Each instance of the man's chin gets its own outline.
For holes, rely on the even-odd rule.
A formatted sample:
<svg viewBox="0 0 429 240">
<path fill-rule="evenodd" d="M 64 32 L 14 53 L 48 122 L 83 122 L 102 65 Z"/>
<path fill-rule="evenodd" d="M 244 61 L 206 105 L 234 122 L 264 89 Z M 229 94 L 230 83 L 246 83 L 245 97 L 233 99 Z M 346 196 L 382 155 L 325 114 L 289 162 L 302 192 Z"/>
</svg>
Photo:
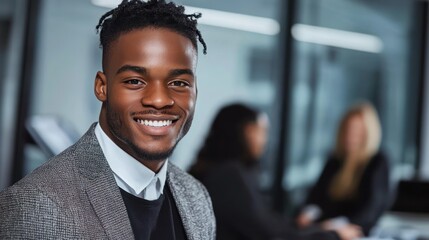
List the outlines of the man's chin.
<svg viewBox="0 0 429 240">
<path fill-rule="evenodd" d="M 169 158 L 172 154 L 174 150 L 175 146 L 169 149 L 162 151 L 152 151 L 144 149 L 139 148 L 134 146 L 133 149 L 134 152 L 138 160 L 149 161 L 163 161 Z"/>
</svg>

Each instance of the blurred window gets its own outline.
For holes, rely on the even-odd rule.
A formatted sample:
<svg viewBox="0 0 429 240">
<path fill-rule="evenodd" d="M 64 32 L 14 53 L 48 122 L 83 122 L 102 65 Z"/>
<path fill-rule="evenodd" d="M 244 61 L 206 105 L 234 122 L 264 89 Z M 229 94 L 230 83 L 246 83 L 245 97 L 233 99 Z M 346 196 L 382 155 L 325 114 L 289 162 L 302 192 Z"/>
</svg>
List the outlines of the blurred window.
<svg viewBox="0 0 429 240">
<path fill-rule="evenodd" d="M 333 148 L 340 117 L 349 106 L 359 100 L 367 100 L 373 103 L 377 109 L 381 119 L 383 133 L 382 148 L 388 155 L 393 167 L 393 175 L 395 179 L 413 177 L 417 156 L 418 105 L 419 98 L 420 45 L 421 31 L 417 28 L 421 25 L 416 1 L 389 0 L 363 1 L 320 0 L 298 0 L 296 4 L 296 18 L 291 30 L 293 39 L 292 59 L 291 92 L 289 103 L 290 117 L 288 129 L 289 149 L 286 161 L 287 165 L 283 181 L 284 190 L 293 191 L 312 184 L 318 177 L 327 155 Z"/>
</svg>

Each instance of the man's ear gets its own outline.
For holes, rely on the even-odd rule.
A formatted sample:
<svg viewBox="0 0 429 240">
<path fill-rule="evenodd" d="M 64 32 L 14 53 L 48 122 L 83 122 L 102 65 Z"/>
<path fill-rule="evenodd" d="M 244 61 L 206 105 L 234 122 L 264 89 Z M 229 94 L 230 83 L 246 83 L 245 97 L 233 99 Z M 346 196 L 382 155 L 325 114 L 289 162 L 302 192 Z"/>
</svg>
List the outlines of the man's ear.
<svg viewBox="0 0 429 240">
<path fill-rule="evenodd" d="M 107 100 L 107 79 L 104 73 L 100 71 L 98 71 L 96 75 L 95 80 L 94 91 L 95 95 L 99 101 L 103 102 Z"/>
</svg>

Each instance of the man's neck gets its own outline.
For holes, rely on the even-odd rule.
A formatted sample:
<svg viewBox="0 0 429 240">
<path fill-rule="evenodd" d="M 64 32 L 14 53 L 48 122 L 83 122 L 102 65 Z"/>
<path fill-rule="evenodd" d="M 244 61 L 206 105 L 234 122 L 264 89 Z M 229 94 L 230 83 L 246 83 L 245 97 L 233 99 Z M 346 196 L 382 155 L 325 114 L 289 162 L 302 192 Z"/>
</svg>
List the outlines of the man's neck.
<svg viewBox="0 0 429 240">
<path fill-rule="evenodd" d="M 132 149 L 129 149 L 129 151 L 126 150 L 126 144 L 123 142 L 118 142 L 116 138 L 112 135 L 114 135 L 110 130 L 105 122 L 100 119 L 99 123 L 101 128 L 103 131 L 109 138 L 113 142 L 120 148 L 129 154 L 135 159 L 142 164 L 155 173 L 158 173 L 161 168 L 166 161 L 166 159 L 162 160 L 147 160 L 141 159 L 136 156 L 139 154 L 133 154 Z"/>
<path fill-rule="evenodd" d="M 149 161 L 139 160 L 139 162 L 148 168 L 152 171 L 156 173 L 158 173 L 162 167 L 166 160 L 156 161 Z"/>
</svg>

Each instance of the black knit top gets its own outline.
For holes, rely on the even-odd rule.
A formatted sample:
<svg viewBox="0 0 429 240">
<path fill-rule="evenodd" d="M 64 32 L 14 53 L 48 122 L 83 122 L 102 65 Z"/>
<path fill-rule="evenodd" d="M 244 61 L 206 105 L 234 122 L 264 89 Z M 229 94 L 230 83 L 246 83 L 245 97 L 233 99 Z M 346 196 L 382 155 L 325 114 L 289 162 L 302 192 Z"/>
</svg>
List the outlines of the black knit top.
<svg viewBox="0 0 429 240">
<path fill-rule="evenodd" d="M 183 240 L 187 239 L 179 213 L 173 197 L 167 184 L 164 186 L 164 193 L 156 200 L 151 201 L 139 198 L 121 189 L 121 194 L 125 204 L 132 228 L 136 240 L 163 240 L 167 239 L 176 240 Z"/>
</svg>

